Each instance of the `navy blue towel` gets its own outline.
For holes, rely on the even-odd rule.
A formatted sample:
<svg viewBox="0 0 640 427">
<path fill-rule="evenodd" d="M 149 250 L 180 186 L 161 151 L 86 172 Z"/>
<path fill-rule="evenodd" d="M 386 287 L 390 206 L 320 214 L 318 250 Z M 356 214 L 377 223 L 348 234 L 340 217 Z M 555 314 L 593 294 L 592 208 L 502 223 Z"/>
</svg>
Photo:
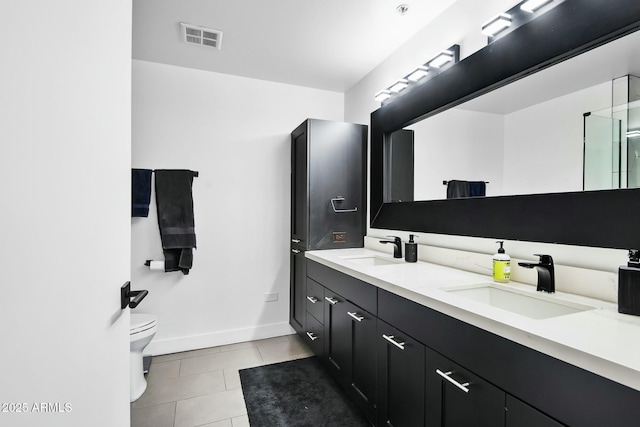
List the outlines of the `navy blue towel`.
<svg viewBox="0 0 640 427">
<path fill-rule="evenodd" d="M 486 193 L 486 183 L 483 181 L 470 181 L 469 184 L 469 196 L 472 197 L 485 197 Z"/>
<path fill-rule="evenodd" d="M 151 194 L 152 170 L 146 169 L 132 169 L 132 212 L 131 217 L 148 217 Z"/>
<path fill-rule="evenodd" d="M 161 239 L 165 258 L 165 271 L 181 271 L 186 275 L 192 267 L 193 257 L 192 249 L 196 247 L 192 191 L 193 178 L 199 173 L 188 170 L 155 170 L 155 179 L 156 201 Z"/>
</svg>

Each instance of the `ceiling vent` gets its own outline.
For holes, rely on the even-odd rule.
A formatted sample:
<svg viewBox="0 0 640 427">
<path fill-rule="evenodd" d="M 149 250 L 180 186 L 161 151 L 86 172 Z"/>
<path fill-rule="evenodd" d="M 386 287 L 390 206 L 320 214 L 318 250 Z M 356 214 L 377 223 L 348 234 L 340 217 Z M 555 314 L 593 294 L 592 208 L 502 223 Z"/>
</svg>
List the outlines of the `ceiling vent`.
<svg viewBox="0 0 640 427">
<path fill-rule="evenodd" d="M 184 23 L 180 23 L 182 38 L 187 43 L 210 47 L 220 50 L 222 41 L 223 32 L 219 30 L 205 28 L 194 25 Z"/>
</svg>

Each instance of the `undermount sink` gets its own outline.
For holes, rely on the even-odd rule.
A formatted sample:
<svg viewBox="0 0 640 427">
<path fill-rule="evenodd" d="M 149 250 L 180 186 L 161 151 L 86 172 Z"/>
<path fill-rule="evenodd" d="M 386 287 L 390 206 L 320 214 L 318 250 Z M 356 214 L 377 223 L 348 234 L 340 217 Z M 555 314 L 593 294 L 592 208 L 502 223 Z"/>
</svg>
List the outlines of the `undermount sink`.
<svg viewBox="0 0 640 427">
<path fill-rule="evenodd" d="M 400 260 L 396 261 L 396 260 L 375 255 L 368 256 L 359 256 L 343 258 L 347 261 L 362 265 L 369 266 L 378 266 L 399 264 Z"/>
<path fill-rule="evenodd" d="M 596 307 L 565 301 L 558 300 L 548 295 L 537 293 L 533 293 L 516 289 L 505 289 L 492 284 L 484 284 L 471 287 L 467 286 L 463 288 L 445 289 L 447 292 L 478 302 L 486 304 L 493 307 L 508 311 L 534 319 L 546 319 L 585 311 L 595 309 Z"/>
</svg>

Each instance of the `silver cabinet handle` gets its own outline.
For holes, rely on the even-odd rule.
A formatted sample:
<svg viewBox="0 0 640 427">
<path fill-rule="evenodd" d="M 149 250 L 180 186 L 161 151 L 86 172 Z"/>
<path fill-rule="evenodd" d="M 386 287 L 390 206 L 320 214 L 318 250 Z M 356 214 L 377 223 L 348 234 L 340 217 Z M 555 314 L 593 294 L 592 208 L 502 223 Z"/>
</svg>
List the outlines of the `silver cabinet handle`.
<svg viewBox="0 0 640 427">
<path fill-rule="evenodd" d="M 339 301 L 331 297 L 325 297 L 325 300 L 329 302 L 330 304 L 335 305 L 339 302 Z"/>
<path fill-rule="evenodd" d="M 294 249 L 292 249 L 292 252 L 296 254 L 300 253 L 300 250 Z"/>
<path fill-rule="evenodd" d="M 436 369 L 436 373 L 446 380 L 460 389 L 466 393 L 470 392 L 469 391 L 469 382 L 464 383 L 462 384 L 452 378 L 451 377 L 452 372 L 450 371 L 444 372 L 439 369 Z"/>
<path fill-rule="evenodd" d="M 335 201 L 336 202 L 340 202 L 345 200 L 345 198 L 341 196 L 335 196 L 337 197 L 331 199 L 331 204 L 334 212 L 336 213 L 340 213 L 357 212 L 358 208 L 356 207 L 355 207 L 351 209 L 336 209 Z"/>
<path fill-rule="evenodd" d="M 320 337 L 318 336 L 317 336 L 312 332 L 306 332 L 306 335 L 313 341 L 314 341 Z"/>
<path fill-rule="evenodd" d="M 393 335 L 387 336 L 389 335 L 382 334 L 383 338 L 389 342 L 402 350 L 404 350 L 405 349 L 404 344 L 405 346 L 405 342 L 398 342 L 394 340 L 394 336 Z"/>
<path fill-rule="evenodd" d="M 299 239 L 291 239 L 291 242 L 294 243 L 299 243 L 302 241 Z"/>
<path fill-rule="evenodd" d="M 360 322 L 365 318 L 362 316 L 357 315 L 357 313 L 355 312 L 347 312 L 348 315 L 357 321 Z"/>
<path fill-rule="evenodd" d="M 306 297 L 311 303 L 315 304 L 319 301 L 318 299 L 312 296 L 308 296 Z"/>
</svg>

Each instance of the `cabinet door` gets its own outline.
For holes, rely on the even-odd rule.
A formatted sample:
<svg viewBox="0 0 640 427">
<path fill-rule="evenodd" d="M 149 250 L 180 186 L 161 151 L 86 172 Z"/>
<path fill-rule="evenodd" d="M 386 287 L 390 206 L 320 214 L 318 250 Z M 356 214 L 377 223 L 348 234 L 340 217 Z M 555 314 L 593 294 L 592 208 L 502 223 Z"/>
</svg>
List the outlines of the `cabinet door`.
<svg viewBox="0 0 640 427">
<path fill-rule="evenodd" d="M 309 120 L 308 170 L 309 182 L 309 202 L 308 249 L 330 249 L 348 247 L 363 247 L 363 237 L 366 231 L 366 126 L 353 124 L 320 120 Z"/>
<path fill-rule="evenodd" d="M 348 384 L 347 366 L 350 362 L 351 358 L 351 322 L 346 314 L 347 308 L 347 303 L 346 299 L 327 288 L 325 291 L 325 334 L 327 338 L 325 342 L 325 352 L 327 359 L 327 366 L 332 375 L 346 388 Z"/>
<path fill-rule="evenodd" d="M 506 399 L 506 427 L 562 427 L 563 425 L 512 396 L 507 394 Z"/>
<path fill-rule="evenodd" d="M 357 406 L 363 411 L 370 422 L 375 423 L 376 415 L 376 381 L 377 359 L 376 355 L 377 323 L 374 316 L 357 306 L 347 301 L 346 306 L 346 314 L 349 318 L 351 323 L 350 333 L 351 353 L 351 364 L 347 366 L 347 373 L 350 378 L 350 393 Z"/>
<path fill-rule="evenodd" d="M 306 302 L 307 312 L 314 316 L 321 324 L 324 324 L 324 305 L 325 289 L 322 285 L 307 277 L 306 282 Z"/>
<path fill-rule="evenodd" d="M 298 333 L 302 334 L 305 330 L 306 302 L 306 261 L 303 249 L 291 247 L 290 270 L 290 324 Z"/>
<path fill-rule="evenodd" d="M 292 243 L 307 248 L 306 238 L 308 225 L 308 185 L 307 172 L 308 168 L 307 163 L 307 140 L 308 134 L 306 121 L 291 134 L 291 233 Z"/>
<path fill-rule="evenodd" d="M 426 392 L 427 426 L 464 427 L 497 427 L 504 426 L 505 420 L 505 393 L 501 390 L 432 350 L 426 349 Z"/>
<path fill-rule="evenodd" d="M 325 357 L 324 352 L 324 335 L 323 325 L 309 313 L 307 311 L 306 316 L 306 325 L 305 332 L 303 336 L 311 349 L 316 356 L 321 359 Z"/>
<path fill-rule="evenodd" d="M 382 321 L 378 319 L 378 335 L 377 340 L 378 362 L 378 426 L 405 427 L 421 427 L 425 425 L 425 346 Z"/>
</svg>

